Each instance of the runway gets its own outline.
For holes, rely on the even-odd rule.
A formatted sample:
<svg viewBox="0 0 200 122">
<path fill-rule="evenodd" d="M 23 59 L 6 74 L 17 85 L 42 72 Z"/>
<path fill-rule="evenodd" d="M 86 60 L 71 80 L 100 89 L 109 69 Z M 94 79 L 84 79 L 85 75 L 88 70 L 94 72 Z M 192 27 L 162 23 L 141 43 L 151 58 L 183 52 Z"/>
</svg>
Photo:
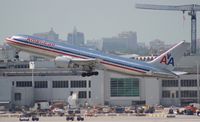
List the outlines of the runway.
<svg viewBox="0 0 200 122">
<path fill-rule="evenodd" d="M 177 116 L 174 118 L 158 117 L 150 117 L 138 116 L 140 117 L 134 116 L 109 116 L 93 117 L 85 117 L 85 120 L 82 122 L 86 121 L 84 122 L 180 122 L 178 121 L 185 122 L 198 122 L 200 121 L 200 117 L 196 116 L 191 116 L 179 115 L 181 116 Z M 40 118 L 39 122 L 66 122 L 66 118 L 64 117 L 40 117 Z M 19 119 L 15 117 L 8 117 L 10 118 L 3 117 L 5 118 L 0 118 L 0 122 L 15 122 L 19 121 Z M 30 121 L 32 121 L 31 119 Z M 77 121 L 76 119 L 75 121 Z"/>
</svg>

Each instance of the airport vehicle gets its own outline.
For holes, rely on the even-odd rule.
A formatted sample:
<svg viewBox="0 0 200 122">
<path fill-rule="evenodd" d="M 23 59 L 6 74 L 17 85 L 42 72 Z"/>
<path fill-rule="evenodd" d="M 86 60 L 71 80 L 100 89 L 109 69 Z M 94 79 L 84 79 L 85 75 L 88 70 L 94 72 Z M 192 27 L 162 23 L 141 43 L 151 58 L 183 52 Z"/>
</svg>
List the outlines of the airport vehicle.
<svg viewBox="0 0 200 122">
<path fill-rule="evenodd" d="M 64 109 L 56 108 L 55 108 L 51 111 L 54 113 L 60 115 L 58 116 L 63 116 L 65 113 Z"/>
<path fill-rule="evenodd" d="M 200 117 L 200 110 L 199 109 L 196 111 L 198 117 L 199 115 Z"/>
<path fill-rule="evenodd" d="M 184 110 L 186 115 L 194 115 L 192 114 L 196 113 L 197 108 L 192 105 L 194 104 L 186 106 L 185 105 L 185 110 Z"/>
<path fill-rule="evenodd" d="M 79 115 L 77 117 L 77 121 L 84 121 L 84 118 Z"/>
<path fill-rule="evenodd" d="M 19 120 L 20 121 L 29 121 L 29 117 L 26 115 L 20 115 Z"/>
<path fill-rule="evenodd" d="M 115 110 L 116 113 L 124 113 L 125 112 L 125 108 L 123 107 L 116 107 Z"/>
<path fill-rule="evenodd" d="M 176 116 L 174 112 L 173 108 L 170 108 L 168 113 L 166 117 L 168 118 L 172 118 L 176 117 Z"/>
<path fill-rule="evenodd" d="M 39 121 L 39 116 L 38 118 L 35 114 L 33 117 L 32 115 L 32 121 Z"/>
<path fill-rule="evenodd" d="M 34 103 L 34 107 L 32 107 L 36 110 L 38 109 L 41 110 L 45 110 L 49 109 L 49 102 L 45 101 L 38 101 Z"/>
<path fill-rule="evenodd" d="M 98 71 L 94 71 L 99 68 L 127 74 L 136 76 L 157 77 L 173 77 L 171 78 L 177 77 L 177 73 L 173 72 L 172 71 L 174 67 L 181 57 L 183 56 L 189 45 L 183 41 L 177 44 L 150 62 L 144 62 L 125 58 L 114 55 L 108 54 L 98 51 L 94 50 L 67 44 L 62 42 L 47 40 L 31 36 L 25 35 L 19 35 L 17 36 L 13 36 L 9 38 L 6 38 L 6 43 L 16 48 L 20 51 L 25 51 L 42 55 L 54 58 L 55 64 L 59 67 L 75 68 L 80 69 L 83 71 L 81 75 L 84 77 L 87 76 L 98 75 Z"/>
<path fill-rule="evenodd" d="M 66 116 L 66 120 L 69 121 L 69 120 L 74 121 L 74 115 L 71 114 Z"/>
</svg>

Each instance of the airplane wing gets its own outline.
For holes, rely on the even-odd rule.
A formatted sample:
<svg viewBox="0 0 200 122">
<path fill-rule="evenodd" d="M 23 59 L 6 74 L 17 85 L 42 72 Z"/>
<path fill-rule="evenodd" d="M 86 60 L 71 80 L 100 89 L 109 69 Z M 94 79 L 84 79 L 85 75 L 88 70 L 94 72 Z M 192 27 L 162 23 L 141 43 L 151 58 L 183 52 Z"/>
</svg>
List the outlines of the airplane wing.
<svg viewBox="0 0 200 122">
<path fill-rule="evenodd" d="M 81 67 L 84 69 L 82 70 L 90 71 L 95 70 L 93 69 L 97 66 L 98 62 L 97 59 L 90 59 L 92 58 L 88 59 L 84 59 L 74 58 L 70 60 L 70 63 L 72 64 L 69 64 L 73 66 L 71 67 Z"/>
</svg>

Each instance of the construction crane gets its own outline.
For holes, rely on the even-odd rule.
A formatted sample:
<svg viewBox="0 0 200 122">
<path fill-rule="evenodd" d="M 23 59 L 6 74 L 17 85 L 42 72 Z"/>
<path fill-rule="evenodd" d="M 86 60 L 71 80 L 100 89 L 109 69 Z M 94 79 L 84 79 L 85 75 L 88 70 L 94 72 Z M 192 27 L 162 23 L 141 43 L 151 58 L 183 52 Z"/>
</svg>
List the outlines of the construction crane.
<svg viewBox="0 0 200 122">
<path fill-rule="evenodd" d="M 175 6 L 163 5 L 159 5 L 143 4 L 136 4 L 135 7 L 139 9 L 144 9 L 159 10 L 163 10 L 178 11 L 182 11 L 184 14 L 186 10 L 187 12 L 188 10 L 188 15 L 191 16 L 191 52 L 192 54 L 196 54 L 196 43 L 197 33 L 196 35 L 197 31 L 196 14 L 197 11 L 200 11 L 200 5 L 193 4 L 189 5 L 181 5 Z"/>
</svg>

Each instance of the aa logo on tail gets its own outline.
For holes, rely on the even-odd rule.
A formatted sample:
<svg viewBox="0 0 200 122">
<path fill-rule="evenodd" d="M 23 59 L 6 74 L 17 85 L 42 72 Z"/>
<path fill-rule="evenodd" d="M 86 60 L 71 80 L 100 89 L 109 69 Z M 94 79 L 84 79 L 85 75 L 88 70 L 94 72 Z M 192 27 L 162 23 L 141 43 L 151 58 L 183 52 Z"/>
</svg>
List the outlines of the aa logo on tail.
<svg viewBox="0 0 200 122">
<path fill-rule="evenodd" d="M 174 58 L 170 55 L 172 54 L 167 53 L 169 54 L 163 56 L 160 62 L 161 64 L 170 65 L 170 63 L 173 67 L 174 65 Z"/>
</svg>

